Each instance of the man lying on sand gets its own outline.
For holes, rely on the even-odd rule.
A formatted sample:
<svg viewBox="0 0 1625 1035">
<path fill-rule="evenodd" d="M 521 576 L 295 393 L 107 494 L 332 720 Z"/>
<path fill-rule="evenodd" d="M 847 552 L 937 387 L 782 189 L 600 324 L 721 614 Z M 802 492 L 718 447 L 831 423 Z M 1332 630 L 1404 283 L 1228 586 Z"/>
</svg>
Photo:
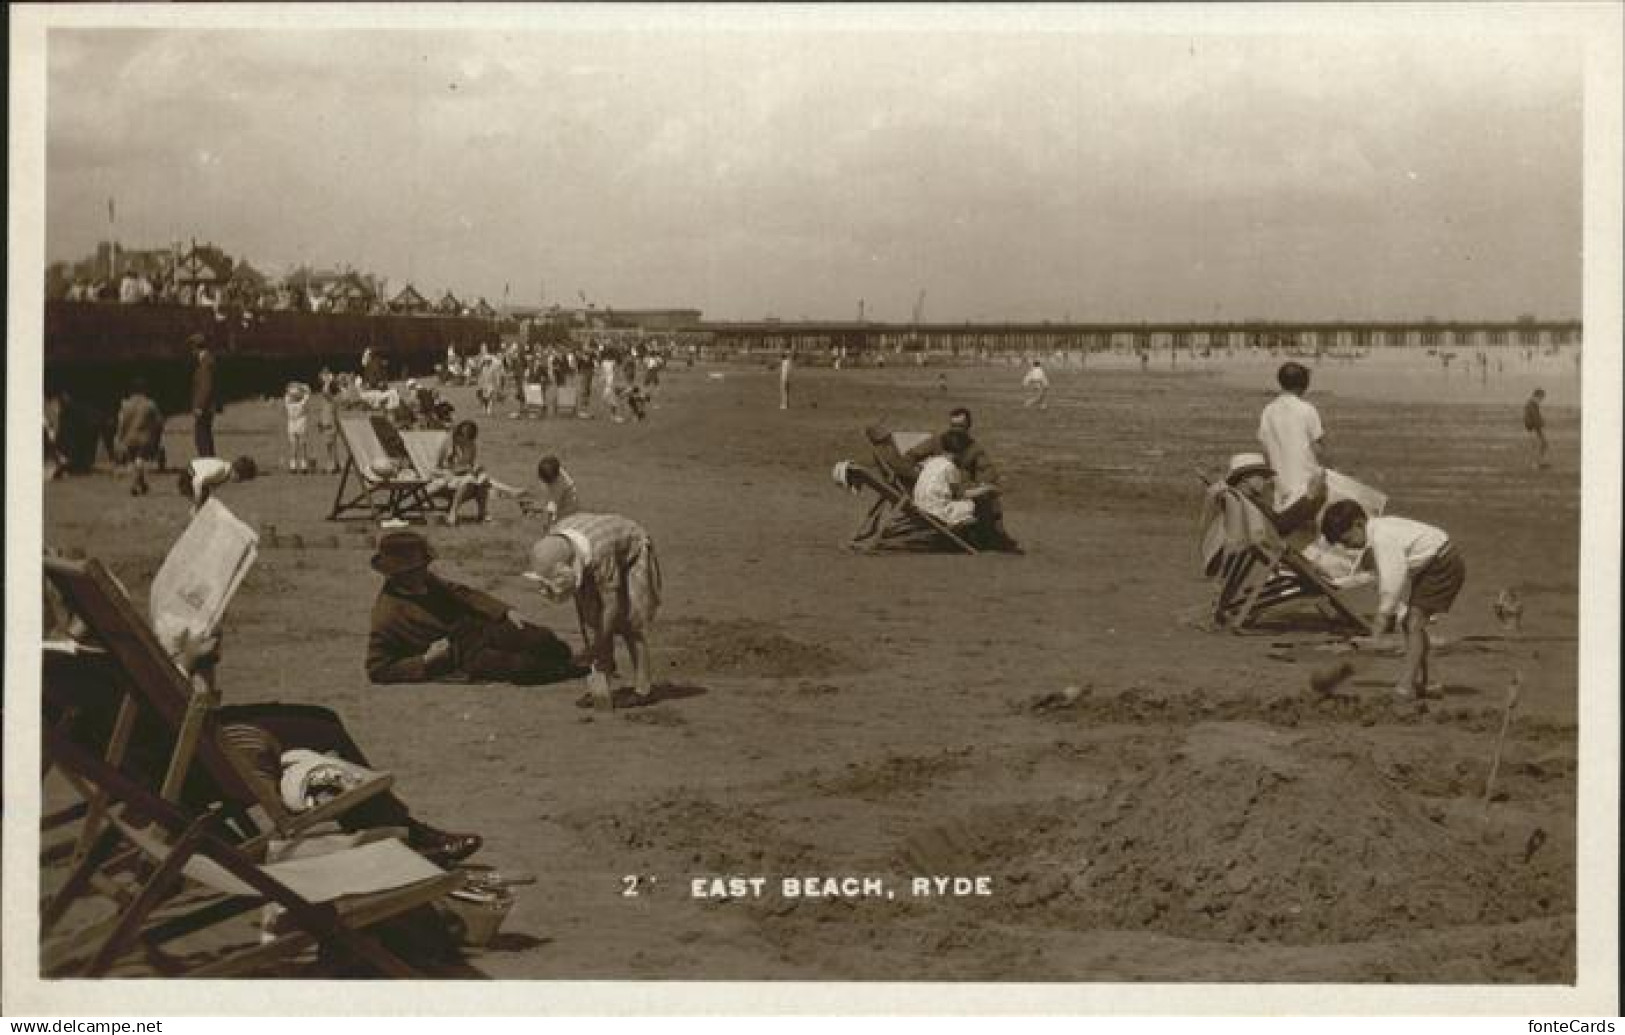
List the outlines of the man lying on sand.
<svg viewBox="0 0 1625 1035">
<path fill-rule="evenodd" d="M 374 683 L 415 683 L 465 679 L 484 682 L 501 681 L 527 685 L 554 682 L 584 673 L 572 660 L 570 648 L 549 630 L 526 621 L 504 603 L 480 591 L 438 578 L 427 569 L 435 557 L 425 537 L 413 531 L 390 531 L 381 536 L 371 564 L 386 580 L 373 607 L 366 660 L 367 677 Z"/>
</svg>

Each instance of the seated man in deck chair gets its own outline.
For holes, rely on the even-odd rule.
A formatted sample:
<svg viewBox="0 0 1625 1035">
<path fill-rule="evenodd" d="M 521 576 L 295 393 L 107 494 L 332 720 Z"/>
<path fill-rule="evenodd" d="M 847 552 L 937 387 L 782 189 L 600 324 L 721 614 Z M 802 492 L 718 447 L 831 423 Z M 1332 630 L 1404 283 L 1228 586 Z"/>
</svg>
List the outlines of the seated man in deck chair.
<svg viewBox="0 0 1625 1035">
<path fill-rule="evenodd" d="M 280 789 L 290 810 L 301 811 L 323 793 L 321 756 L 369 771 L 373 767 L 336 712 L 314 705 L 262 702 L 218 706 L 214 711 L 221 737 L 251 760 L 256 773 Z M 51 667 L 51 678 L 71 678 L 73 706 L 70 711 L 55 711 L 52 694 L 45 697 L 47 723 L 65 723 L 76 741 L 101 745 L 111 742 L 120 694 L 116 681 L 108 678 L 98 653 L 63 656 L 74 664 Z M 437 864 L 449 865 L 475 854 L 484 844 L 480 835 L 442 831 L 414 817 L 406 803 L 387 790 L 339 814 L 334 820 L 348 832 L 402 826 L 409 846 Z M 164 779 L 173 745 L 173 732 L 164 729 L 152 711 L 141 710 L 129 738 L 126 761 L 130 771 L 156 788 Z M 178 668 L 188 675 L 213 681 L 220 661 L 220 635 L 196 639 L 183 632 L 172 635 L 164 645 Z M 85 623 L 69 611 L 47 581 L 45 636 L 95 647 Z M 225 793 L 203 766 L 192 766 L 180 788 L 181 803 L 198 810 L 225 798 Z M 285 766 L 285 753 L 305 755 L 298 773 Z"/>
<path fill-rule="evenodd" d="M 847 544 L 848 548 L 861 553 L 892 552 L 975 551 L 936 518 L 923 513 L 913 504 L 912 493 L 919 474 L 919 467 L 905 458 L 891 432 L 878 425 L 865 430 L 872 452 L 873 468 L 844 460 L 835 465 L 832 476 L 838 486 L 855 494 L 866 488 L 877 495 L 862 526 Z"/>
<path fill-rule="evenodd" d="M 1361 558 L 1358 552 L 1344 550 L 1315 539 L 1313 529 L 1306 530 L 1293 515 L 1283 515 L 1274 508 L 1275 490 L 1275 473 L 1262 453 L 1243 453 L 1232 455 L 1223 482 L 1210 485 L 1203 505 L 1201 556 L 1204 574 L 1210 577 L 1217 575 L 1223 563 L 1227 534 L 1219 496 L 1231 490 L 1243 496 L 1281 537 L 1290 543 L 1328 579 L 1338 585 L 1356 585 L 1371 581 L 1371 574 L 1358 572 Z M 1356 497 L 1381 510 L 1384 497 L 1366 487 L 1335 472 L 1325 471 L 1315 476 L 1311 490 L 1319 499 Z"/>
<path fill-rule="evenodd" d="M 437 682 L 454 680 L 497 681 L 535 686 L 585 675 L 587 670 L 575 664 L 569 647 L 548 629 L 525 621 L 507 605 L 483 592 L 442 579 L 427 570 L 435 555 L 423 535 L 409 531 L 390 531 L 381 536 L 371 566 L 386 579 L 373 608 L 366 660 L 367 677 L 376 684 Z"/>
<path fill-rule="evenodd" d="M 921 465 L 930 457 L 949 452 L 946 439 L 950 433 L 959 432 L 965 437 L 965 446 L 958 453 L 957 464 L 964 473 L 967 483 L 967 491 L 977 499 L 979 528 L 971 541 L 980 549 L 999 550 L 1016 553 L 1022 553 L 1019 543 L 1003 528 L 1002 491 L 1000 474 L 987 450 L 971 435 L 972 417 L 968 408 L 958 407 L 951 411 L 947 430 L 916 445 L 905 453 L 905 460 Z"/>
</svg>

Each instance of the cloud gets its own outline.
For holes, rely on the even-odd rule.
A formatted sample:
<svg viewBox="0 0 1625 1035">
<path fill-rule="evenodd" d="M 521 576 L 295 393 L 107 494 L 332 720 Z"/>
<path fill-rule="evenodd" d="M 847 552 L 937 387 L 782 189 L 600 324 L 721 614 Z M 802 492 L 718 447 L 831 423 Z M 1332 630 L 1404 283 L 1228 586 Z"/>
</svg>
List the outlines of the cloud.
<svg viewBox="0 0 1625 1035">
<path fill-rule="evenodd" d="M 905 312 L 924 285 L 940 315 L 1061 315 L 1068 307 L 1133 319 L 1255 309 L 1285 316 L 1393 315 L 1456 304 L 1475 314 L 1578 309 L 1581 65 L 1579 40 L 1551 34 L 1285 36 L 1089 35 L 1060 32 L 639 32 L 593 31 L 52 31 L 48 59 L 48 247 L 53 258 L 84 254 L 105 231 L 105 197 L 118 195 L 122 234 L 158 241 L 194 233 L 246 254 L 345 262 L 430 289 L 499 296 L 503 282 L 581 286 L 603 301 L 697 305 L 716 315 L 757 315 L 770 310 L 846 316 L 861 294 Z"/>
</svg>

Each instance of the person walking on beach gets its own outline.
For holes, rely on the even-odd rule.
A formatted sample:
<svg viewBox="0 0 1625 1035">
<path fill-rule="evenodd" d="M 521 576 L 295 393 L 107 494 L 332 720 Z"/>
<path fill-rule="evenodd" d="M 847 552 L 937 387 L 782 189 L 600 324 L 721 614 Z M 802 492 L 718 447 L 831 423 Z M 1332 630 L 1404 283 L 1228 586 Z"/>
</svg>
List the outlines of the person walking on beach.
<svg viewBox="0 0 1625 1035">
<path fill-rule="evenodd" d="M 1036 405 L 1040 410 L 1047 409 L 1047 396 L 1049 392 L 1050 382 L 1040 360 L 1034 359 L 1022 382 L 1029 395 L 1023 406 L 1030 407 Z"/>
<path fill-rule="evenodd" d="M 1544 419 L 1541 407 L 1546 395 L 1543 388 L 1536 388 L 1524 405 L 1523 420 L 1525 430 L 1529 437 L 1531 449 L 1531 464 L 1536 469 L 1541 469 L 1549 466 L 1548 454 L 1549 448 L 1544 432 Z"/>
<path fill-rule="evenodd" d="M 138 377 L 132 380 L 129 394 L 122 402 L 118 413 L 115 446 L 116 455 L 131 466 L 133 477 L 130 495 L 145 495 L 149 490 L 146 475 L 148 464 L 159 461 L 163 428 L 163 416 L 148 394 L 144 379 Z"/>
<path fill-rule="evenodd" d="M 789 407 L 789 387 L 793 363 L 790 349 L 786 349 L 782 352 L 779 367 L 779 379 L 780 409 L 786 411 Z"/>
</svg>

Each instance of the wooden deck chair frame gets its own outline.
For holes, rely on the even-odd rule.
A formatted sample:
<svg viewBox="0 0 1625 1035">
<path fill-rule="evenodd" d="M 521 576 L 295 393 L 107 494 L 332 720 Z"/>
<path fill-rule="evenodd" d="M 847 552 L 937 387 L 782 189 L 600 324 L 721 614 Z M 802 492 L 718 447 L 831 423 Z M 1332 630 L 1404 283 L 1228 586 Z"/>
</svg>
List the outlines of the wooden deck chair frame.
<svg viewBox="0 0 1625 1035">
<path fill-rule="evenodd" d="M 411 853 L 397 841 L 300 860 L 300 864 L 262 864 L 218 834 L 219 817 L 211 812 L 196 816 L 152 793 L 58 729 L 45 730 L 46 744 L 56 762 L 113 803 L 117 815 L 109 828 L 157 863 L 122 907 L 110 929 L 100 928 L 79 937 L 81 953 L 66 956 L 73 960 L 90 951 L 80 976 L 102 976 L 139 941 L 156 950 L 164 943 L 213 926 L 269 903 L 282 908 L 290 931 L 185 972 L 189 977 L 225 977 L 253 972 L 315 945 L 337 951 L 390 977 L 421 977 L 418 971 L 365 932 L 368 927 L 441 898 L 463 884 L 463 875 L 444 871 L 417 856 L 410 857 L 412 880 L 363 893 L 320 898 L 298 892 L 291 882 L 296 873 L 319 879 L 343 878 L 353 887 L 367 887 L 366 867 L 373 866 L 381 853 Z M 174 905 L 184 877 L 212 893 L 204 905 L 188 904 L 186 911 L 159 918 L 159 907 Z M 138 829 L 133 821 L 150 821 L 163 831 L 163 837 Z"/>
<path fill-rule="evenodd" d="M 430 491 L 433 465 L 439 446 L 430 449 L 429 444 L 443 442 L 447 432 L 440 430 L 401 432 L 382 415 L 347 417 L 339 419 L 339 432 L 347 455 L 328 520 L 362 517 L 372 520 L 425 518 L 450 504 Z M 386 479 L 373 473 L 379 459 L 393 460 L 398 473 Z"/>
<path fill-rule="evenodd" d="M 282 802 L 278 788 L 262 777 L 223 737 L 215 711 L 220 701 L 211 687 L 191 679 L 175 666 L 129 598 L 96 558 L 77 562 L 46 556 L 43 571 L 69 611 L 81 619 L 105 655 L 106 670 L 122 692 L 120 708 L 103 758 L 112 766 L 121 766 L 138 712 L 147 711 L 174 733 L 174 745 L 159 796 L 176 802 L 193 765 L 201 766 L 223 795 L 224 815 L 246 831 L 242 846 L 250 855 L 261 853 L 272 837 L 294 840 L 392 787 L 393 775 L 385 773 L 317 807 L 293 813 Z M 42 911 L 42 928 L 49 929 L 93 883 L 104 862 L 90 848 L 102 832 L 107 804 L 97 794 L 87 796 L 87 812 L 69 880 Z M 255 823 L 249 810 L 257 807 L 270 826 Z M 42 684 L 43 694 L 60 695 L 64 688 Z M 65 708 L 74 702 L 57 697 Z"/>
<path fill-rule="evenodd" d="M 1343 600 L 1342 592 L 1319 573 L 1315 566 L 1277 532 L 1265 512 L 1238 490 L 1225 488 L 1217 497 L 1224 521 L 1234 530 L 1217 578 L 1217 587 L 1210 617 L 1215 626 L 1239 632 L 1249 629 L 1256 618 L 1279 606 L 1303 600 L 1325 600 L 1336 618 L 1365 636 L 1371 632 L 1369 623 Z"/>
<path fill-rule="evenodd" d="M 878 537 L 899 512 L 924 523 L 961 551 L 973 555 L 978 553 L 977 549 L 945 523 L 919 509 L 912 501 L 912 486 L 888 458 L 887 453 L 894 451 L 899 455 L 905 455 L 907 450 L 930 437 L 927 433 L 894 432 L 882 442 L 869 441 L 874 468 L 857 465 L 849 466 L 849 480 L 858 487 L 871 489 L 877 494 L 859 529 L 850 540 L 851 545 L 859 546 Z M 890 450 L 882 449 L 889 444 Z"/>
</svg>

